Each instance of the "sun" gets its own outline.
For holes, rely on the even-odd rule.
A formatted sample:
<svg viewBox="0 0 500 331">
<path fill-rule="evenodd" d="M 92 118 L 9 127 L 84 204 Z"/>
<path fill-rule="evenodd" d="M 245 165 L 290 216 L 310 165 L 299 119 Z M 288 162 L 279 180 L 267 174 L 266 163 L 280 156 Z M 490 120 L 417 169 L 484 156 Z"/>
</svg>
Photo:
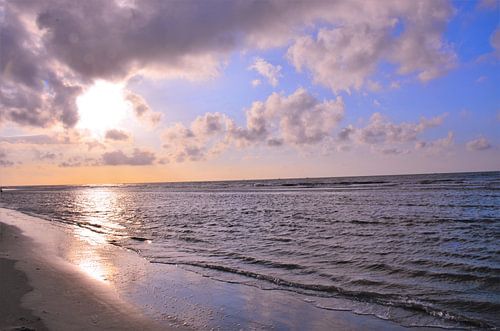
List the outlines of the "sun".
<svg viewBox="0 0 500 331">
<path fill-rule="evenodd" d="M 117 84 L 104 81 L 97 81 L 83 94 L 78 97 L 76 102 L 78 107 L 79 117 L 78 128 L 90 131 L 93 135 L 102 137 L 107 130 L 119 127 L 129 115 L 130 111 L 130 104 L 125 100 L 123 88 L 125 87 L 121 84 Z"/>
</svg>

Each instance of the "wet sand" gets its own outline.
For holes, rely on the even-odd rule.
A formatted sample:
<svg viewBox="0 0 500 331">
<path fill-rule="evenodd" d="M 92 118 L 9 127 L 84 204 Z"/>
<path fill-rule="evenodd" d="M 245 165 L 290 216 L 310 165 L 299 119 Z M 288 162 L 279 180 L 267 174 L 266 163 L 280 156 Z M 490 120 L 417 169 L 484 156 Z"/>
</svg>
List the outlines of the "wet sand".
<svg viewBox="0 0 500 331">
<path fill-rule="evenodd" d="M 25 274 L 15 268 L 16 261 L 4 258 L 0 258 L 0 309 L 0 330 L 48 330 L 39 317 L 33 315 L 32 311 L 22 306 L 22 297 L 26 294 L 32 291 L 32 287 L 28 285 L 28 280 Z"/>
<path fill-rule="evenodd" d="M 159 324 L 143 315 L 139 310 L 123 301 L 112 292 L 64 265 L 47 260 L 43 253 L 43 249 L 29 238 L 23 235 L 20 230 L 12 226 L 0 222 L 0 330 L 169 330 L 167 326 Z"/>
</svg>

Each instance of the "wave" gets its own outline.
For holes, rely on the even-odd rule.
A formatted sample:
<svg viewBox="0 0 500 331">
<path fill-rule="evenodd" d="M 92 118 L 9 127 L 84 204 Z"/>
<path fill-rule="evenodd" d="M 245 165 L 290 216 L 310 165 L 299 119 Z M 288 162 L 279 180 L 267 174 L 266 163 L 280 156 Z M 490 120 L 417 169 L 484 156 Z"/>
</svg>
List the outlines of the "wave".
<svg viewBox="0 0 500 331">
<path fill-rule="evenodd" d="M 420 312 L 449 321 L 458 323 L 465 327 L 483 328 L 493 330 L 497 328 L 488 322 L 468 317 L 452 312 L 440 309 L 430 304 L 406 296 L 395 294 L 382 294 L 377 292 L 348 290 L 338 286 L 332 285 L 310 284 L 303 283 L 286 280 L 282 278 L 239 269 L 222 265 L 198 262 L 179 261 L 173 262 L 152 259 L 148 262 L 155 264 L 180 265 L 195 267 L 233 274 L 268 282 L 277 286 L 281 289 L 308 295 L 314 295 L 322 297 L 329 296 L 339 297 L 359 302 L 372 303 L 392 307 L 397 307 L 412 311 Z M 230 282 L 235 284 L 235 281 Z"/>
</svg>

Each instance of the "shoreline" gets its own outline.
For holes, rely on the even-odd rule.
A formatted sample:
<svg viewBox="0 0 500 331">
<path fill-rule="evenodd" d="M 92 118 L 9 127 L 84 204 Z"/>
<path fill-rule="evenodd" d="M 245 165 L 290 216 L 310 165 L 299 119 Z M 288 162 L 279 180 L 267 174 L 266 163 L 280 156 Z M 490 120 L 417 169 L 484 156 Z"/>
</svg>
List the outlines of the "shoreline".
<svg viewBox="0 0 500 331">
<path fill-rule="evenodd" d="M 32 291 L 22 293 L 22 309 L 30 309 L 35 319 L 39 317 L 49 330 L 257 330 L 437 330 L 442 328 L 403 327 L 394 322 L 378 318 L 372 315 L 360 315 L 350 311 L 328 310 L 316 306 L 299 295 L 285 291 L 264 289 L 239 283 L 230 283 L 173 265 L 150 263 L 134 252 L 115 246 L 93 233 L 82 232 L 81 228 L 58 224 L 9 209 L 0 208 L 0 255 L 16 262 L 12 278 L 23 277 L 16 270 L 22 271 L 26 276 Z M 9 297 L 8 302 L 15 300 Z"/>
<path fill-rule="evenodd" d="M 6 223 L 5 211 L 0 210 L 0 255 L 2 259 L 2 290 L 7 289 L 7 295 L 0 301 L 1 317 L 0 330 L 128 330 L 179 330 L 176 328 L 163 325 L 148 318 L 138 309 L 118 296 L 110 289 L 87 277 L 66 262 L 61 260 L 38 242 L 25 234 L 23 230 L 11 224 L 12 218 Z"/>
</svg>

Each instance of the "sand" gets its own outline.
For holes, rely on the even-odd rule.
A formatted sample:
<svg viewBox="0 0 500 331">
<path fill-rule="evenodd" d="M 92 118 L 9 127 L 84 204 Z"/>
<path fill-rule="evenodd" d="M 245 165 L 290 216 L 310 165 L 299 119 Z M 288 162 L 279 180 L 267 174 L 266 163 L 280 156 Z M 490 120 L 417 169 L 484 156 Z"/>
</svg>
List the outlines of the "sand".
<svg viewBox="0 0 500 331">
<path fill-rule="evenodd" d="M 21 234 L 20 230 L 12 226 L 0 222 L 0 330 L 159 330 L 169 330 L 167 326 L 158 324 L 145 316 L 137 309 L 121 299 L 107 288 L 85 277 L 75 270 L 55 261 L 53 256 L 42 254 L 43 249 L 29 238 Z"/>
<path fill-rule="evenodd" d="M 28 280 L 25 274 L 15 268 L 16 261 L 0 257 L 0 330 L 48 330 L 39 317 L 35 316 L 30 310 L 25 308 L 21 305 L 23 296 L 31 291 L 32 287 L 28 284 Z"/>
</svg>

